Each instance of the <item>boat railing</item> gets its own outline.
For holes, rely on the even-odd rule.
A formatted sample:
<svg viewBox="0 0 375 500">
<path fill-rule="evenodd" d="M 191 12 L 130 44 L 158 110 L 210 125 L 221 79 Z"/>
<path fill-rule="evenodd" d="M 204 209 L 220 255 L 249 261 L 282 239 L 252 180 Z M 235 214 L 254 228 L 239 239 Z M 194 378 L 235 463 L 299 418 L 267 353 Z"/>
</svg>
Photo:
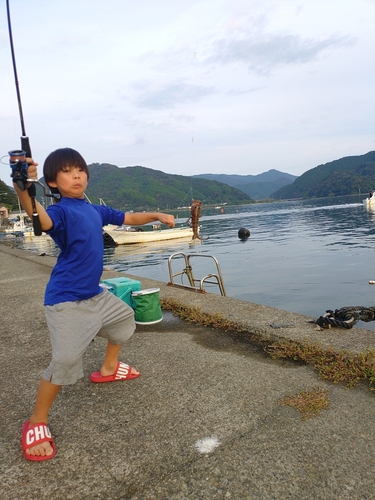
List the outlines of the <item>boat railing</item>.
<svg viewBox="0 0 375 500">
<path fill-rule="evenodd" d="M 202 293 L 206 293 L 204 286 L 207 284 L 218 286 L 222 296 L 226 296 L 226 293 L 219 263 L 214 256 L 194 253 L 188 255 L 182 252 L 178 252 L 171 255 L 168 260 L 168 264 L 170 281 L 167 285 L 187 289 Z M 209 258 L 213 260 L 216 266 L 217 274 L 210 273 L 203 277 L 198 279 L 194 277 L 191 261 L 194 258 Z M 173 273 L 172 266 L 172 261 L 178 258 L 184 258 L 185 267 L 180 271 Z M 188 279 L 189 285 L 180 284 L 176 283 L 174 279 L 179 276 L 182 276 L 182 282 L 185 275 Z"/>
</svg>

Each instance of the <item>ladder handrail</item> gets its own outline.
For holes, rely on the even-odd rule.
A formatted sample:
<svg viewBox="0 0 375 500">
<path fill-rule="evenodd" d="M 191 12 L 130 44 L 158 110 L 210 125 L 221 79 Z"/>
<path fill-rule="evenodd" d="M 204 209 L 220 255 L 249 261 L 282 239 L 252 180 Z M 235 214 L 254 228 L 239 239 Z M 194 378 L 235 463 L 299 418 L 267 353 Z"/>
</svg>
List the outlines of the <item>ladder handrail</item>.
<svg viewBox="0 0 375 500">
<path fill-rule="evenodd" d="M 204 282 L 211 284 L 217 284 L 220 290 L 221 296 L 226 296 L 226 293 L 222 277 L 220 266 L 218 260 L 214 256 L 205 254 L 195 253 L 186 255 L 186 254 L 182 252 L 178 252 L 171 255 L 168 259 L 168 264 L 170 279 L 169 285 L 178 286 L 178 285 L 174 283 L 174 278 L 181 275 L 186 275 L 188 279 L 191 288 L 205 293 L 204 286 Z M 193 270 L 191 263 L 191 259 L 194 257 L 202 257 L 209 258 L 213 259 L 216 265 L 217 274 L 209 274 L 201 279 L 197 279 L 194 277 Z M 172 260 L 177 257 L 183 257 L 185 262 L 185 267 L 183 270 L 173 274 L 172 269 Z M 217 282 L 211 282 L 207 280 L 211 278 L 215 278 Z M 199 283 L 199 287 L 200 288 L 196 287 L 196 283 Z"/>
</svg>

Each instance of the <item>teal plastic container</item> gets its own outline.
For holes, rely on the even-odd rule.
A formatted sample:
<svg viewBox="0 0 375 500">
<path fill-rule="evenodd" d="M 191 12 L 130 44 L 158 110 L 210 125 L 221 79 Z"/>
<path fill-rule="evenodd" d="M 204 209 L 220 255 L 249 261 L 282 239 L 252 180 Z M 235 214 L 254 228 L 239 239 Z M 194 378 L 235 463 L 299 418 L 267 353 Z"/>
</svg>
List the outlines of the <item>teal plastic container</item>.
<svg viewBox="0 0 375 500">
<path fill-rule="evenodd" d="M 130 306 L 133 307 L 131 292 L 141 291 L 141 285 L 140 281 L 139 281 L 124 277 L 120 277 L 104 280 L 100 283 L 111 292 L 115 294 L 119 298 L 125 302 Z"/>
</svg>

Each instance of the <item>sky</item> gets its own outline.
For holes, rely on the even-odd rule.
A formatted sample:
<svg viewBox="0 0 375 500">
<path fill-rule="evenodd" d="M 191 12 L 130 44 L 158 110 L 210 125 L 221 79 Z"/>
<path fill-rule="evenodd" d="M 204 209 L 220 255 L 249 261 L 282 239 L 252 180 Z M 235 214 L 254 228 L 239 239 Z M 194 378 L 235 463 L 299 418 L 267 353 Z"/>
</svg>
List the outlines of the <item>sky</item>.
<svg viewBox="0 0 375 500">
<path fill-rule="evenodd" d="M 298 176 L 315 166 L 347 156 L 361 155 L 375 149 L 375 0 L 136 0 L 9 0 L 15 55 L 25 128 L 41 177 L 44 158 L 58 147 L 71 147 L 79 151 L 88 163 L 109 163 L 122 167 L 139 165 L 172 174 L 193 175 L 206 173 L 254 175 L 274 169 Z M 21 128 L 9 39 L 6 4 L 3 0 L 0 12 L 0 157 L 0 179 L 11 185 L 7 151 L 20 148 Z"/>
</svg>

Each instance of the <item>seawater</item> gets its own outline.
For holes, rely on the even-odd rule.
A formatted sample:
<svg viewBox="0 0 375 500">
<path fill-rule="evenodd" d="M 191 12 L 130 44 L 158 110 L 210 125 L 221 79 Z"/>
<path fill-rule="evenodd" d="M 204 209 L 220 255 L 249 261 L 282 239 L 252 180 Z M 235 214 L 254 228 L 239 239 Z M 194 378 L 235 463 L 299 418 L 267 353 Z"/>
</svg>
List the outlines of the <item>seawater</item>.
<svg viewBox="0 0 375 500">
<path fill-rule="evenodd" d="M 367 307 L 375 305 L 375 286 L 369 285 L 369 280 L 375 280 L 374 252 L 375 244 L 375 213 L 368 212 L 361 201 L 365 196 L 359 196 L 267 203 L 244 206 L 202 209 L 201 234 L 205 239 L 197 246 L 188 241 L 180 241 L 119 246 L 105 250 L 104 267 L 138 276 L 169 282 L 168 258 L 174 253 L 199 254 L 192 259 L 194 276 L 199 279 L 210 273 L 216 274 L 215 262 L 208 258 L 199 259 L 199 255 L 213 255 L 219 263 L 227 295 L 230 297 L 316 317 L 324 314 L 327 309 L 338 309 L 345 306 L 362 306 Z M 58 251 L 51 241 L 28 241 L 19 240 L 16 245 L 23 249 L 57 255 Z M 249 229 L 251 235 L 245 242 L 239 239 L 237 231 L 241 228 Z M 172 261 L 172 272 L 183 268 L 183 260 L 177 259 Z M 188 211 L 175 213 L 178 222 L 185 222 L 189 215 Z M 375 322 L 358 325 L 375 331 Z M 209 285 L 207 289 L 213 293 L 220 293 L 217 286 Z M 175 278 L 175 282 L 181 282 L 181 278 Z M 188 284 L 186 278 L 182 282 Z"/>
</svg>

